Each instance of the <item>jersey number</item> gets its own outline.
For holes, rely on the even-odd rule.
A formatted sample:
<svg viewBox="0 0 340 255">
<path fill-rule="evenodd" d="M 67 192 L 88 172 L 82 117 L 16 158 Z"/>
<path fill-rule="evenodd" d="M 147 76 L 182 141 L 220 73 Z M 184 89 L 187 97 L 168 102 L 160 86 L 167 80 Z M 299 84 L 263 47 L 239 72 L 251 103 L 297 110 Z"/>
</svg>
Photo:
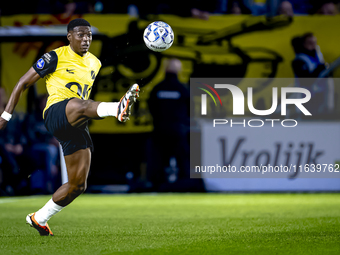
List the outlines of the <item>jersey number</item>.
<svg viewBox="0 0 340 255">
<path fill-rule="evenodd" d="M 89 91 L 92 90 L 90 89 L 92 88 L 88 89 L 89 85 L 85 84 L 84 85 L 84 90 L 82 90 L 82 86 L 79 83 L 75 82 L 69 82 L 71 83 L 67 83 L 65 86 L 69 89 L 74 92 L 71 88 L 73 86 L 77 86 L 77 95 L 83 99 L 84 100 L 88 98 Z"/>
</svg>

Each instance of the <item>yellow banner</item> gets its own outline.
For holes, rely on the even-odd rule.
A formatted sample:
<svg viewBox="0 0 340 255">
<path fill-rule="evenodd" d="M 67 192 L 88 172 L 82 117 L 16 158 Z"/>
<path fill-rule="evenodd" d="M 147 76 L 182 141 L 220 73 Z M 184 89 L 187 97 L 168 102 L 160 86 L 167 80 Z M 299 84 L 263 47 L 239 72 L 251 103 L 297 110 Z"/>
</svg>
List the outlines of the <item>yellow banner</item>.
<svg viewBox="0 0 340 255">
<path fill-rule="evenodd" d="M 125 123 L 120 123 L 114 118 L 108 118 L 98 121 L 90 121 L 90 131 L 94 133 L 128 133 L 148 132 L 152 131 L 152 118 L 148 109 L 147 100 L 151 91 L 164 77 L 164 61 L 169 58 L 180 58 L 184 67 L 179 75 L 180 82 L 187 83 L 191 77 L 243 77 L 247 78 L 294 77 L 291 64 L 295 56 L 291 43 L 293 37 L 308 32 L 314 32 L 326 62 L 331 63 L 340 56 L 340 48 L 338 44 L 340 36 L 337 32 L 337 26 L 340 22 L 340 16 L 297 16 L 292 20 L 282 17 L 277 17 L 272 20 L 268 20 L 264 17 L 223 15 L 219 16 L 211 16 L 208 21 L 167 15 L 151 17 L 149 21 L 137 20 L 126 15 L 101 15 L 90 14 L 82 16 L 102 34 L 107 35 L 110 41 L 93 40 L 90 51 L 102 60 L 103 67 L 96 80 L 94 94 L 94 100 L 103 101 L 118 101 L 132 83 L 142 81 L 140 98 L 134 110 L 131 120 Z M 39 56 L 42 50 L 49 51 L 66 43 L 62 41 L 39 42 L 1 42 L 1 84 L 9 94 L 22 75 L 29 69 Z M 174 44 L 170 49 L 162 53 L 155 53 L 147 49 L 144 45 L 141 36 L 144 29 L 148 24 L 156 20 L 162 20 L 171 25 L 175 34 Z M 63 19 L 59 16 L 45 15 L 15 15 L 1 18 L 2 27 L 33 25 L 44 26 L 66 24 L 70 21 Z M 270 108 L 271 92 L 273 84 L 255 89 L 254 100 L 261 100 Z M 16 110 L 26 112 L 26 92 L 22 97 Z M 44 80 L 40 79 L 36 86 L 37 94 L 46 93 Z M 334 77 L 340 77 L 340 72 L 338 68 L 334 72 Z M 340 94 L 337 85 L 334 93 Z"/>
</svg>

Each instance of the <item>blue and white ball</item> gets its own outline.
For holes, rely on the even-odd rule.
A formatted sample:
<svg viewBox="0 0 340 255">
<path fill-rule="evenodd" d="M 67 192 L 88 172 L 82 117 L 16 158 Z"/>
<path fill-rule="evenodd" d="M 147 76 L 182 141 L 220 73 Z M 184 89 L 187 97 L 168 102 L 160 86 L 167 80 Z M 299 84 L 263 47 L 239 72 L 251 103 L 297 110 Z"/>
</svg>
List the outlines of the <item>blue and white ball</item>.
<svg viewBox="0 0 340 255">
<path fill-rule="evenodd" d="M 148 25 L 144 32 L 143 38 L 146 45 L 150 50 L 157 52 L 161 52 L 166 50 L 170 48 L 173 43 L 174 39 L 174 34 L 172 29 L 167 23 L 160 21 L 155 21 Z"/>
</svg>

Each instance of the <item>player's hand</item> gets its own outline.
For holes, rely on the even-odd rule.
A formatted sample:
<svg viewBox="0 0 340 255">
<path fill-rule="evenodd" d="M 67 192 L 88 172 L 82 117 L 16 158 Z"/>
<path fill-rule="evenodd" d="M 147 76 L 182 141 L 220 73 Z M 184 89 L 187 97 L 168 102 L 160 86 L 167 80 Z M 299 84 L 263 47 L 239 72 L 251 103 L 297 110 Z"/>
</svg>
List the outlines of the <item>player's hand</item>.
<svg viewBox="0 0 340 255">
<path fill-rule="evenodd" d="M 8 121 L 4 119 L 1 117 L 0 118 L 0 130 L 6 129 L 5 128 L 7 125 Z"/>
</svg>

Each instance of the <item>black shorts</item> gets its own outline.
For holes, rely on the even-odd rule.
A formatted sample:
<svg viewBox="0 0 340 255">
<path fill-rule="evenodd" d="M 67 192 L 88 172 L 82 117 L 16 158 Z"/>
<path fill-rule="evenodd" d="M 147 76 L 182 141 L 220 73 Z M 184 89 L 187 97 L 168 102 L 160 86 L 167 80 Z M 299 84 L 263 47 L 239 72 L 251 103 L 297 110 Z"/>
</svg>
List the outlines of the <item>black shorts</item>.
<svg viewBox="0 0 340 255">
<path fill-rule="evenodd" d="M 53 134 L 60 143 L 63 150 L 64 156 L 69 155 L 79 150 L 83 149 L 90 148 L 92 153 L 94 148 L 91 137 L 89 131 L 87 122 L 78 128 L 71 126 L 67 119 L 65 109 L 66 111 L 66 106 L 69 100 L 73 99 L 71 98 L 51 105 L 45 112 L 44 117 L 45 125 L 48 131 Z"/>
</svg>

